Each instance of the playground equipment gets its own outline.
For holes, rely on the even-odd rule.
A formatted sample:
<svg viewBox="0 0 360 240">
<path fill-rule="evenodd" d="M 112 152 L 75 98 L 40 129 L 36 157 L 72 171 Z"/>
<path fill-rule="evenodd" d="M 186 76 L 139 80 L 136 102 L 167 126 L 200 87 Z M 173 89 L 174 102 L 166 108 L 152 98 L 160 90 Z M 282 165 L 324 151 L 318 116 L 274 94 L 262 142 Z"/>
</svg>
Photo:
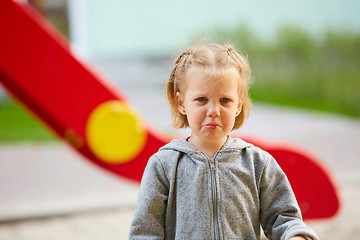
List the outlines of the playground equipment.
<svg viewBox="0 0 360 240">
<path fill-rule="evenodd" d="M 162 146 L 171 140 L 170 136 L 165 136 L 148 126 L 126 100 L 123 94 L 109 84 L 71 53 L 67 40 L 62 36 L 34 10 L 26 4 L 10 0 L 1 0 L 0 5 L 0 81 L 6 89 L 44 122 L 62 139 L 68 142 L 87 159 L 97 165 L 117 175 L 140 182 L 148 158 Z M 293 188 L 303 214 L 304 219 L 315 219 L 332 217 L 337 213 L 340 204 L 336 189 L 330 176 L 324 167 L 313 157 L 301 150 L 285 146 L 277 146 L 254 139 L 244 139 L 267 151 L 274 156 L 287 175 Z"/>
</svg>

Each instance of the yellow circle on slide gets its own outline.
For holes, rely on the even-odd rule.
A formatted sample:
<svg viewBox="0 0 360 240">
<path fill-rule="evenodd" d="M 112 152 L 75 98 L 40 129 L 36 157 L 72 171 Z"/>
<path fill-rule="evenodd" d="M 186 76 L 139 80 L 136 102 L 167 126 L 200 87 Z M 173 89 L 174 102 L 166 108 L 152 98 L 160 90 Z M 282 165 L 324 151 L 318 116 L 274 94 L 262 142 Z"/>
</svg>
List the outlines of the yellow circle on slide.
<svg viewBox="0 0 360 240">
<path fill-rule="evenodd" d="M 140 153 L 144 146 L 146 141 L 147 135 L 144 125 L 133 108 L 122 102 L 117 100 L 113 100 L 104 103 L 100 105 L 91 113 L 87 122 L 86 131 L 86 137 L 91 150 L 92 150 L 95 155 L 105 162 L 110 163 L 124 163 L 130 161 Z"/>
</svg>

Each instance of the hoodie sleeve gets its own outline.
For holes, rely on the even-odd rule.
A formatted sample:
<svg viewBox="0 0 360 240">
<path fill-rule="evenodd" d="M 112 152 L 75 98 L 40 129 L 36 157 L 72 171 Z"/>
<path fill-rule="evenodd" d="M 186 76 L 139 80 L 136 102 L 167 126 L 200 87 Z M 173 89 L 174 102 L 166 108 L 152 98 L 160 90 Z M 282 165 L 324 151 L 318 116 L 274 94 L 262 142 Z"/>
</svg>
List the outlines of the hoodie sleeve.
<svg viewBox="0 0 360 240">
<path fill-rule="evenodd" d="M 165 213 L 168 195 L 169 184 L 162 165 L 159 159 L 155 156 L 150 158 L 143 175 L 140 187 L 138 199 L 133 220 L 130 229 L 130 235 L 129 239 L 135 240 L 136 239 L 164 239 L 164 225 Z"/>
<path fill-rule="evenodd" d="M 261 222 L 265 235 L 270 239 L 278 239 L 285 240 L 297 235 L 301 235 L 307 239 L 318 240 L 316 235 L 302 220 L 301 212 L 289 182 L 285 174 L 275 160 L 271 156 L 267 154 L 267 161 L 263 169 L 260 180 L 260 190 L 261 212 Z"/>
</svg>

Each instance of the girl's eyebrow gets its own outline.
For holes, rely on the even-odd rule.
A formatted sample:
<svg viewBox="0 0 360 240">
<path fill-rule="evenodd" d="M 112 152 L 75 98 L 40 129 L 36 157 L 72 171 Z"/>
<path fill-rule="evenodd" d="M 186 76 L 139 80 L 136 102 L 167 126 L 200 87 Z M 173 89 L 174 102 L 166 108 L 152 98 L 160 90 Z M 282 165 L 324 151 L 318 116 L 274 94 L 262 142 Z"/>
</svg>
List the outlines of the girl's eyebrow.
<svg viewBox="0 0 360 240">
<path fill-rule="evenodd" d="M 194 93 L 194 95 L 207 95 L 207 92 L 203 91 L 195 90 Z"/>
<path fill-rule="evenodd" d="M 221 95 L 224 96 L 234 97 L 235 95 L 236 94 L 234 94 L 230 92 L 222 92 Z M 237 93 L 236 95 L 237 96 Z"/>
</svg>

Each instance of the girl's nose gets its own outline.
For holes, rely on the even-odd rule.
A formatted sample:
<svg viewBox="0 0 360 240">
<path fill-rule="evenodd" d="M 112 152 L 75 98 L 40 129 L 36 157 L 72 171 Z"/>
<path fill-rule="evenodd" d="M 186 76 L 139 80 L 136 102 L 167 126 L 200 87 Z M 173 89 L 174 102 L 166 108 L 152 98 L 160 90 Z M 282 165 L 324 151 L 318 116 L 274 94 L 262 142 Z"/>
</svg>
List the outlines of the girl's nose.
<svg viewBox="0 0 360 240">
<path fill-rule="evenodd" d="M 218 106 L 215 104 L 209 104 L 208 110 L 207 112 L 207 116 L 212 117 L 216 117 L 220 116 L 220 113 L 219 106 Z"/>
</svg>

